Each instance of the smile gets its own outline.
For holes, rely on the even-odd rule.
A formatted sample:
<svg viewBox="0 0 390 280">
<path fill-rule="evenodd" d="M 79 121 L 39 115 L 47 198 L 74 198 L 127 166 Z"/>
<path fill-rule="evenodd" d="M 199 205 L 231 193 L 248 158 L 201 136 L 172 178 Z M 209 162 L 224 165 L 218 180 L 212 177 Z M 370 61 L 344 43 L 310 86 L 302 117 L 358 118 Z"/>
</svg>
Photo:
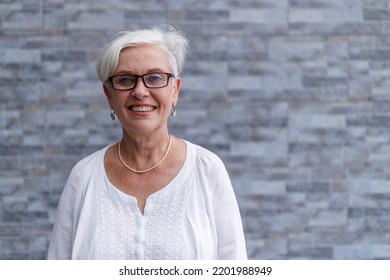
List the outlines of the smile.
<svg viewBox="0 0 390 280">
<path fill-rule="evenodd" d="M 131 106 L 128 108 L 132 111 L 139 112 L 149 112 L 155 109 L 154 108 L 153 106 Z"/>
</svg>

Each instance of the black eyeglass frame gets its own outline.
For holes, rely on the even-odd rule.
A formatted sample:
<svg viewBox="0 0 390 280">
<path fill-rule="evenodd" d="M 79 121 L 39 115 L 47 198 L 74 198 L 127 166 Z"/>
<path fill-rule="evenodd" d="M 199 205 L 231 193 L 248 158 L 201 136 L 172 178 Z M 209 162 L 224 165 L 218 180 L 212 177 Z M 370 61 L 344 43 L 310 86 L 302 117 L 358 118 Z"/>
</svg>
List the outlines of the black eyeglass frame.
<svg viewBox="0 0 390 280">
<path fill-rule="evenodd" d="M 111 85 L 114 90 L 123 91 L 131 90 L 135 88 L 136 88 L 139 78 L 141 78 L 143 83 L 146 88 L 150 88 L 154 89 L 163 88 L 169 85 L 169 80 L 171 77 L 175 78 L 175 77 L 172 73 L 160 72 L 154 72 L 152 73 L 148 73 L 141 75 L 126 74 L 122 74 L 111 76 L 108 79 Z M 167 77 L 166 84 L 163 86 L 155 87 L 151 87 L 147 85 L 144 79 L 144 76 L 150 75 L 154 75 L 152 74 L 163 74 L 167 75 Z M 135 77 L 135 82 L 133 87 L 132 88 L 122 89 L 116 89 L 112 80 L 116 77 L 120 77 L 121 76 L 130 76 Z"/>
</svg>

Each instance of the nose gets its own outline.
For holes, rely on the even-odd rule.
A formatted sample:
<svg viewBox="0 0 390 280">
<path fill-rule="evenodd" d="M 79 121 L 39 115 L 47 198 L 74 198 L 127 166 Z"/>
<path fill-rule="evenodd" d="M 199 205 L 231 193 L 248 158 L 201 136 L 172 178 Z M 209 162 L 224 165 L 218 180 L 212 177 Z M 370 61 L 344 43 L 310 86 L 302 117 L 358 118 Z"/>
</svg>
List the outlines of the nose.
<svg viewBox="0 0 390 280">
<path fill-rule="evenodd" d="M 149 93 L 148 89 L 145 85 L 143 80 L 142 77 L 138 77 L 137 82 L 136 80 L 136 85 L 134 89 L 132 89 L 131 94 L 134 97 L 138 99 L 143 99 L 144 97 L 149 95 Z"/>
</svg>

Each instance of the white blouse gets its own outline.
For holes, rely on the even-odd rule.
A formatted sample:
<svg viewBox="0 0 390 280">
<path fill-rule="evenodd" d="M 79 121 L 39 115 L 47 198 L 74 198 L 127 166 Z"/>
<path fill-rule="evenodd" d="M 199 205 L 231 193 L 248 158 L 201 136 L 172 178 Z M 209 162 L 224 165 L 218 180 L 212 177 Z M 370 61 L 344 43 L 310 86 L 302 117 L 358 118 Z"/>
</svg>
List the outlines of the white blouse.
<svg viewBox="0 0 390 280">
<path fill-rule="evenodd" d="M 222 161 L 213 153 L 186 140 L 187 156 L 182 168 L 174 179 L 166 186 L 148 197 L 143 216 L 138 207 L 136 198 L 122 192 L 110 183 L 104 169 L 104 156 L 108 146 L 81 160 L 72 170 L 61 197 L 48 252 L 48 259 L 169 259 L 247 259 L 245 242 L 241 219 L 235 195 L 228 174 Z"/>
</svg>

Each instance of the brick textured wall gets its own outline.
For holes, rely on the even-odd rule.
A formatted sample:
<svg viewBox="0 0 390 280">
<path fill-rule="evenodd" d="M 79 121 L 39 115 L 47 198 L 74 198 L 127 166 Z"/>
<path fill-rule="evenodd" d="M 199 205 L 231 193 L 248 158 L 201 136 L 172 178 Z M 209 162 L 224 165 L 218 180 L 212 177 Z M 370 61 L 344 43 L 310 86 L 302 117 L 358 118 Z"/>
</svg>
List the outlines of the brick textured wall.
<svg viewBox="0 0 390 280">
<path fill-rule="evenodd" d="M 215 0 L 209 1 L 181 0 L 1 0 L 0 5 L 0 259 L 41 259 L 45 257 L 59 197 L 71 167 L 83 157 L 117 140 L 120 135 L 120 127 L 110 121 L 108 108 L 94 69 L 97 52 L 119 30 L 169 23 L 182 29 L 191 40 L 191 53 L 182 76 L 183 82 L 177 117 L 169 123 L 173 134 L 211 149 L 223 159 L 231 175 L 242 212 L 249 257 L 255 259 L 390 259 L 390 1 L 384 0 Z"/>
</svg>

